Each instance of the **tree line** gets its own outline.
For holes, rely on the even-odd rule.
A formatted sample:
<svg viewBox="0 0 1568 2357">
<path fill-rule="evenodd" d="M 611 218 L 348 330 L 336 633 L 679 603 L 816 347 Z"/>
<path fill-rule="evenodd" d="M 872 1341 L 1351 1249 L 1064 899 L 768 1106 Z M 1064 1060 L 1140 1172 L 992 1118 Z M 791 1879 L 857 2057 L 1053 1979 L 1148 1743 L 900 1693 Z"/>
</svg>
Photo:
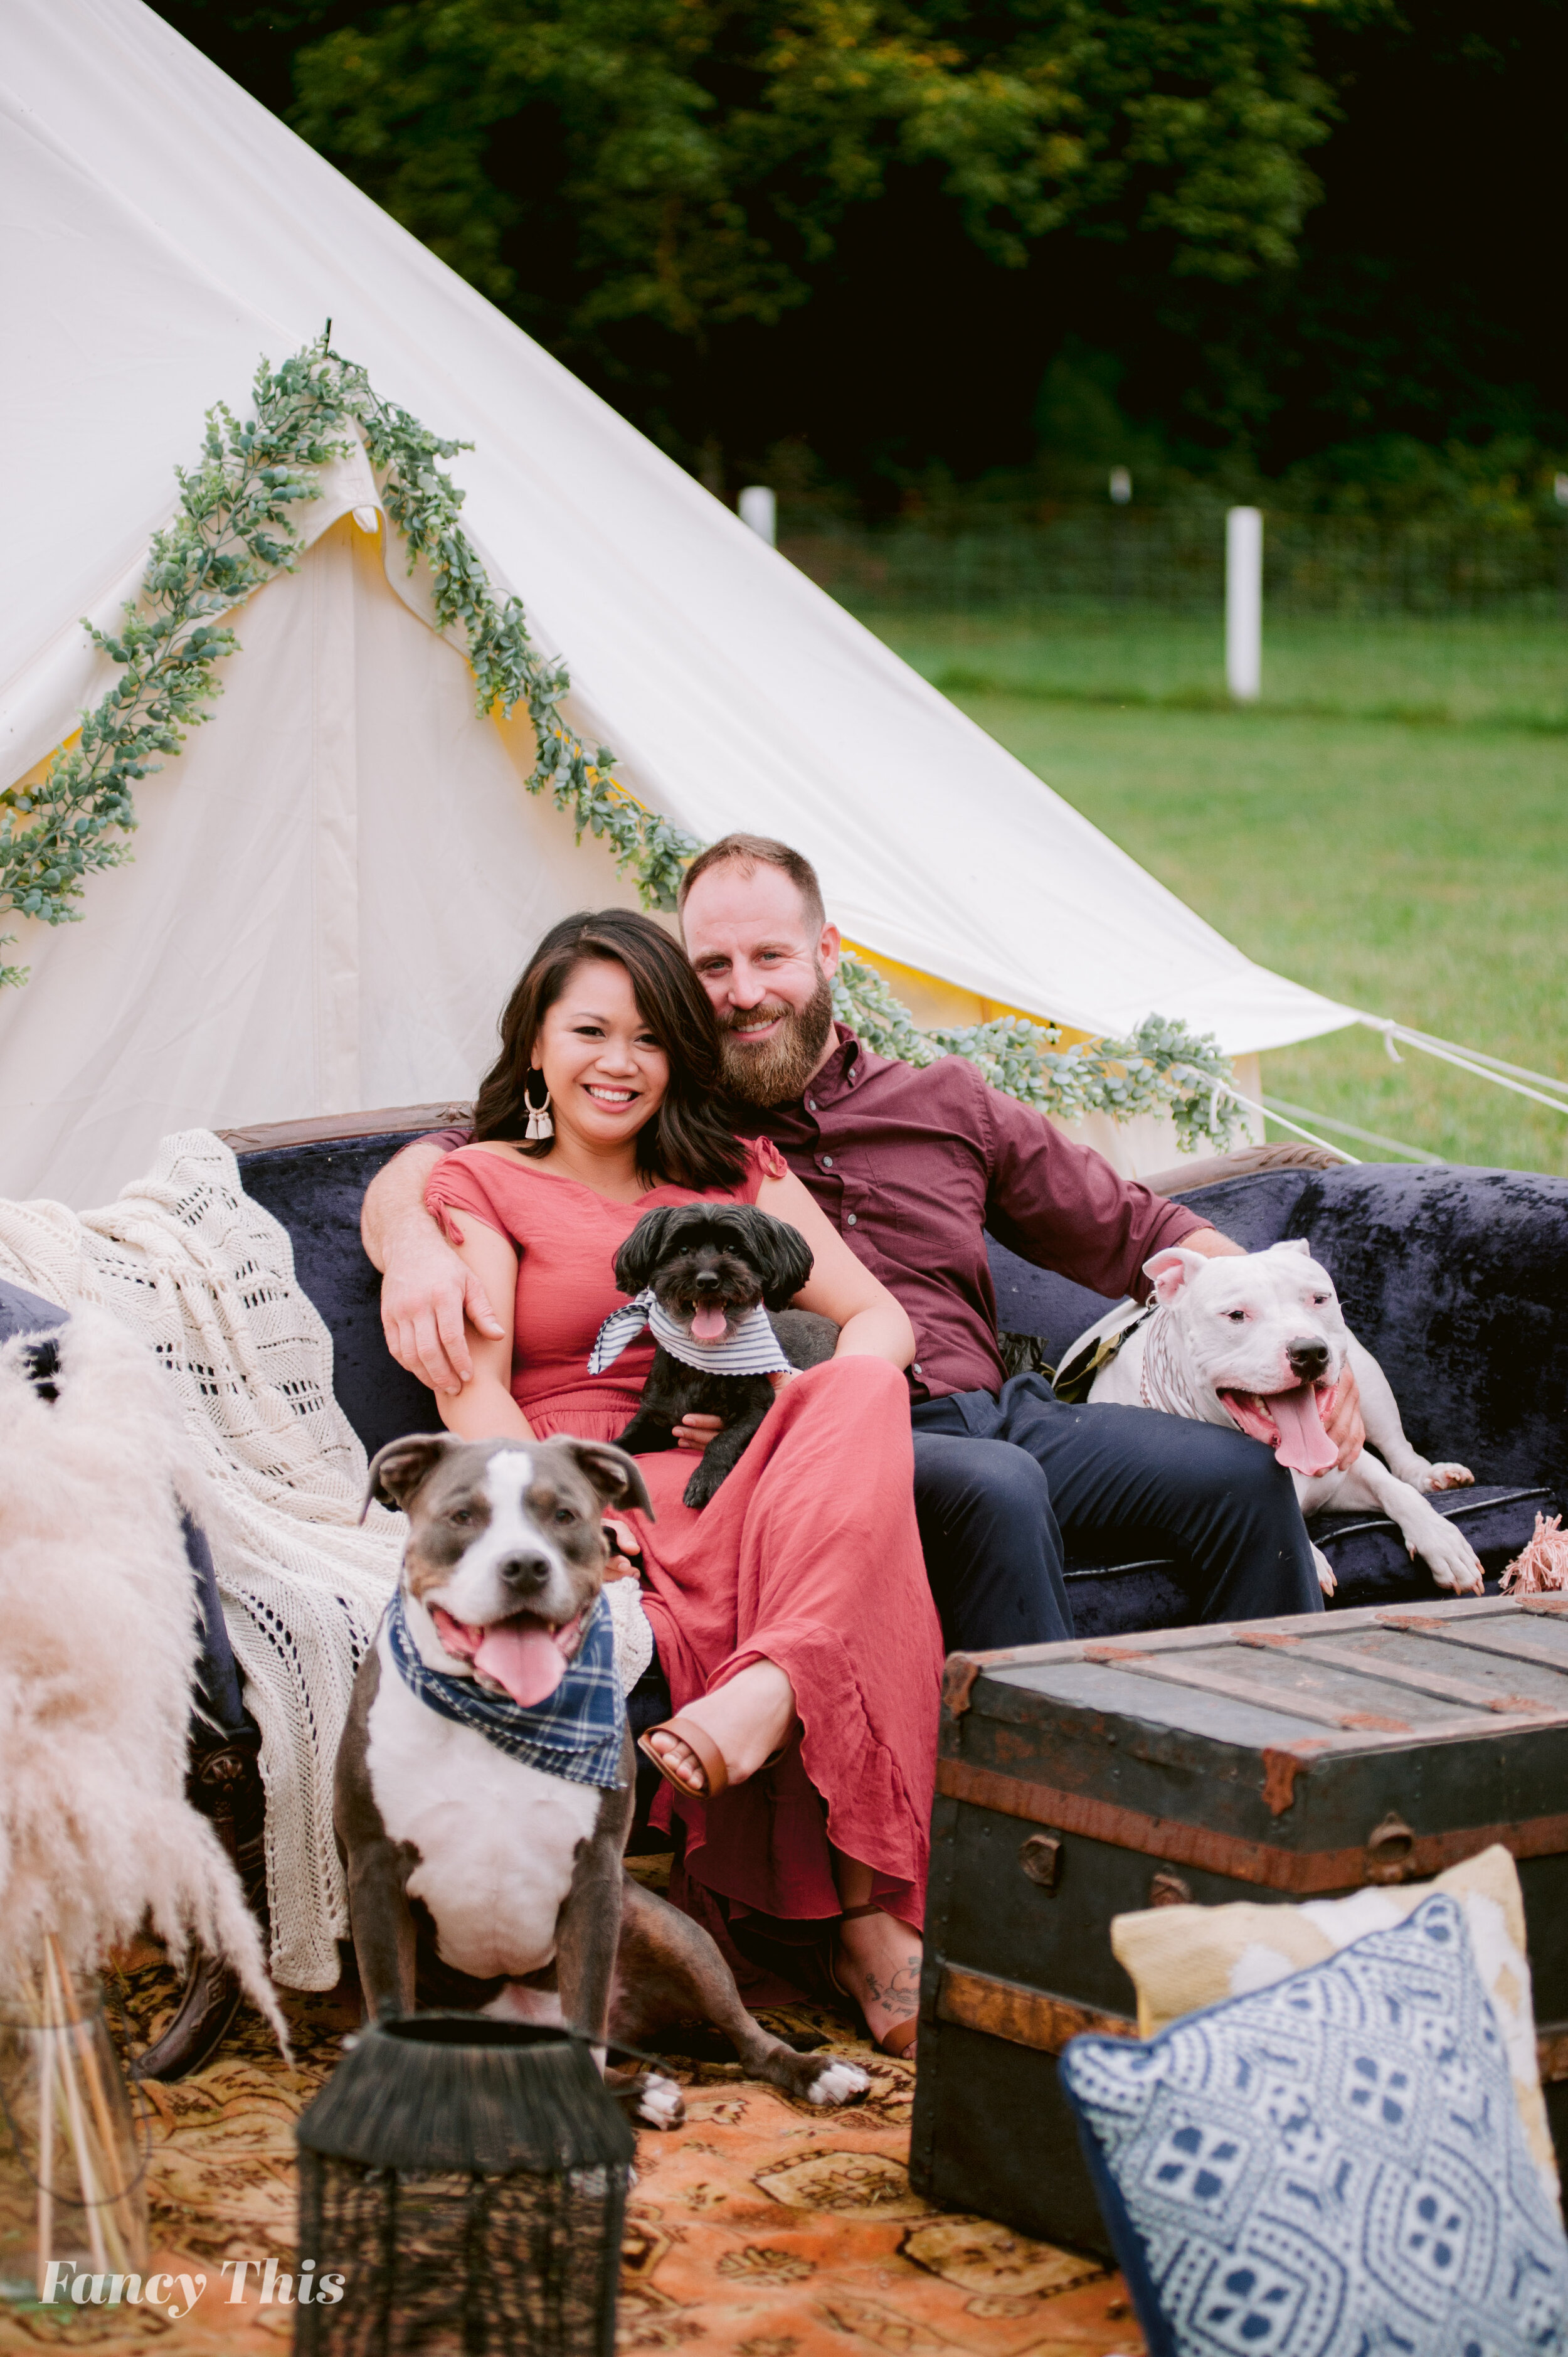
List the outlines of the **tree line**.
<svg viewBox="0 0 1568 2357">
<path fill-rule="evenodd" d="M 1037 496 L 1090 483 L 1107 461 L 1132 464 L 1140 498 L 1187 483 L 1284 479 L 1308 504 L 1403 510 L 1506 495 L 1539 501 L 1568 442 L 1558 255 L 1563 0 L 404 0 L 391 7 L 333 0 L 155 0 L 162 14 L 541 341 L 722 494 L 760 474 L 796 498 L 874 514 L 941 499 L 977 480 Z"/>
</svg>

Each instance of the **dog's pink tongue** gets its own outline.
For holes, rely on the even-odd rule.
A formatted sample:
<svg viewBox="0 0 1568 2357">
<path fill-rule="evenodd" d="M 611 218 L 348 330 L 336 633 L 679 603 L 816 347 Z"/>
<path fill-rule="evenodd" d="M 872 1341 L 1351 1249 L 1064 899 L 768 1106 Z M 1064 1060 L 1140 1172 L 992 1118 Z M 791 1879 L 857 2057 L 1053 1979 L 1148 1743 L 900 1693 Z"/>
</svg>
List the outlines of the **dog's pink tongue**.
<svg viewBox="0 0 1568 2357">
<path fill-rule="evenodd" d="M 486 1627 L 464 1624 L 437 1605 L 432 1613 L 442 1645 L 456 1658 L 470 1660 L 521 1706 L 529 1708 L 547 1698 L 559 1686 L 568 1665 L 557 1632 L 551 1631 L 542 1622 L 523 1618 Z"/>
<path fill-rule="evenodd" d="M 694 1311 L 691 1330 L 693 1339 L 704 1343 L 714 1342 L 724 1339 L 726 1322 L 724 1310 L 716 1307 L 703 1307 Z"/>
<path fill-rule="evenodd" d="M 519 1620 L 489 1627 L 473 1658 L 476 1668 L 502 1686 L 521 1707 L 536 1706 L 555 1691 L 566 1674 L 567 1663 L 554 1633 L 539 1621 Z"/>
<path fill-rule="evenodd" d="M 1291 1470 L 1311 1477 L 1331 1470 L 1337 1461 L 1337 1451 L 1323 1427 L 1314 1386 L 1307 1383 L 1297 1389 L 1270 1396 L 1266 1403 L 1281 1435 L 1274 1452 L 1278 1461 Z"/>
</svg>

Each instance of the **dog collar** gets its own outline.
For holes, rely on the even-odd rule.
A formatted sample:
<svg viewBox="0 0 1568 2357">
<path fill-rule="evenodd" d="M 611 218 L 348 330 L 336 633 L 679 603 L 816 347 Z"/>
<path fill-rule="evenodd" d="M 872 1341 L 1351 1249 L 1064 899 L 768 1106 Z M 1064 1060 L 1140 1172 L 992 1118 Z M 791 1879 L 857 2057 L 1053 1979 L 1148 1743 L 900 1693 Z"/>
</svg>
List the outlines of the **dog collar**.
<svg viewBox="0 0 1568 2357">
<path fill-rule="evenodd" d="M 650 1287 L 643 1290 L 629 1303 L 611 1312 L 601 1326 L 588 1360 L 588 1372 L 595 1375 L 604 1372 L 647 1326 L 656 1342 L 672 1357 L 701 1372 L 729 1376 L 746 1376 L 789 1371 L 791 1365 L 760 1304 L 749 1309 L 725 1340 L 707 1345 L 695 1341 L 668 1316 Z"/>
<path fill-rule="evenodd" d="M 429 1668 L 408 1630 L 401 1584 L 389 1603 L 384 1624 L 395 1666 L 404 1682 L 422 1701 L 443 1717 L 469 1727 L 511 1756 L 568 1781 L 612 1791 L 624 1788 L 620 1770 L 627 1707 L 615 1664 L 613 1623 L 607 1600 L 601 1589 L 579 1647 L 560 1685 L 542 1705 L 525 1708 L 508 1695 L 491 1694 L 472 1678 L 454 1676 Z"/>
<path fill-rule="evenodd" d="M 1139 1372 L 1140 1398 L 1145 1407 L 1177 1415 L 1189 1416 L 1196 1412 L 1180 1382 L 1170 1351 L 1170 1322 L 1155 1315 L 1148 1325 Z"/>
</svg>

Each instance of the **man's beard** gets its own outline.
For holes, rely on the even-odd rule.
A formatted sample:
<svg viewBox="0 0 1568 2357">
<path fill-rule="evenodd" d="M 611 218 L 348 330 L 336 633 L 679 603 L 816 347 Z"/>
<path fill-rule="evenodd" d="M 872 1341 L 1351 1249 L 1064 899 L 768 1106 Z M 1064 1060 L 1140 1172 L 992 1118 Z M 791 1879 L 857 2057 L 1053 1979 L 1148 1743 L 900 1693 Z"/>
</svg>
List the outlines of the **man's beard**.
<svg viewBox="0 0 1568 2357">
<path fill-rule="evenodd" d="M 832 1004 L 830 979 L 819 965 L 817 986 L 806 1006 L 798 1010 L 779 1002 L 768 1002 L 748 1010 L 731 1008 L 720 1017 L 722 1063 L 725 1083 L 732 1097 L 754 1105 L 771 1108 L 800 1096 L 817 1065 L 832 1029 Z M 733 1036 L 736 1027 L 780 1017 L 780 1027 L 765 1043 L 745 1046 Z"/>
</svg>

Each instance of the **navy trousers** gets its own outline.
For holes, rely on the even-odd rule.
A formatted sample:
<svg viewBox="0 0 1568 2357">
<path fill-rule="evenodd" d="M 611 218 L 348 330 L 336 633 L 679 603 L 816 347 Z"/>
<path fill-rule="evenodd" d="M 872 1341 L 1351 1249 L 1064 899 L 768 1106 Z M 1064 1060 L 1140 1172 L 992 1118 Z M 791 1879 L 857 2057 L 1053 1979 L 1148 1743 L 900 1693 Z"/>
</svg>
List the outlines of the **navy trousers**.
<svg viewBox="0 0 1568 2357">
<path fill-rule="evenodd" d="M 1195 1620 L 1237 1620 L 1320 1610 L 1322 1597 L 1292 1478 L 1264 1445 L 1239 1432 L 1130 1406 L 1072 1406 L 1058 1401 L 1038 1374 L 1010 1379 L 997 1398 L 984 1391 L 949 1395 L 913 1406 L 916 1502 L 929 1581 L 950 1649 L 981 1650 L 1070 1638 L 1074 1632 L 1063 1571 L 1064 1554 L 1112 1561 L 1142 1554 L 1172 1556 L 1191 1587 Z"/>
</svg>

